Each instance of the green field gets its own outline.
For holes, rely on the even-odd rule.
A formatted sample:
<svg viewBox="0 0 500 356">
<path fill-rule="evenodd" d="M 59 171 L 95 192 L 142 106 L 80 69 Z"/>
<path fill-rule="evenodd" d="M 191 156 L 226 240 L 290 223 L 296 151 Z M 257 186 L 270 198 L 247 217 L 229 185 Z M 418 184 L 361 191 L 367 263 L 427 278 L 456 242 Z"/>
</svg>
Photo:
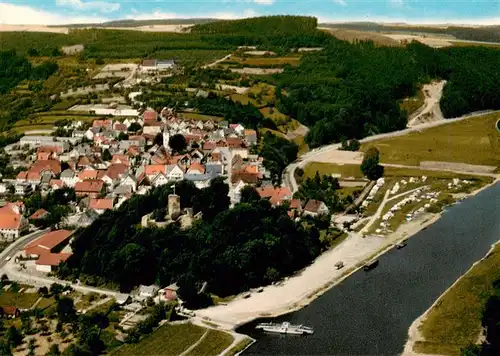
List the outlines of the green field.
<svg viewBox="0 0 500 356">
<path fill-rule="evenodd" d="M 201 327 L 187 323 L 189 324 L 167 325 L 161 327 L 150 335 L 146 337 L 136 344 L 128 344 L 121 347 L 111 354 L 124 356 L 137 355 L 177 355 L 182 353 L 199 340 L 206 330 Z"/>
<path fill-rule="evenodd" d="M 384 177 L 411 177 L 426 176 L 430 178 L 435 178 L 450 179 L 454 178 L 467 179 L 478 179 L 487 182 L 491 181 L 491 178 L 487 177 L 475 176 L 472 174 L 458 174 L 451 172 L 445 172 L 430 170 L 422 170 L 411 168 L 407 168 L 385 167 L 384 172 Z M 313 177 L 317 170 L 322 175 L 341 174 L 343 178 L 347 177 L 364 178 L 359 165 L 351 164 L 346 164 L 342 165 L 318 162 L 311 162 L 304 167 L 304 177 Z"/>
<path fill-rule="evenodd" d="M 278 66 L 283 66 L 287 64 L 294 66 L 300 63 L 301 58 L 300 56 L 276 57 L 260 57 L 256 56 L 244 57 L 238 57 L 234 56 L 230 58 L 230 62 L 237 62 L 244 65 L 249 65 L 253 66 L 266 67 L 272 66 L 274 67 Z"/>
<path fill-rule="evenodd" d="M 500 114 L 490 114 L 483 116 L 469 119 L 449 124 L 427 129 L 421 132 L 411 133 L 407 135 L 363 144 L 360 150 L 364 151 L 371 146 L 377 147 L 381 154 L 381 162 L 409 165 L 418 165 L 422 161 L 435 161 L 456 162 L 483 165 L 500 166 L 500 135 L 495 128 L 496 121 L 500 118 Z"/>
<path fill-rule="evenodd" d="M 234 339 L 231 335 L 225 332 L 210 329 L 205 338 L 192 350 L 186 355 L 191 356 L 216 356 L 229 347 L 232 343 Z"/>
<path fill-rule="evenodd" d="M 482 310 L 486 301 L 495 292 L 492 283 L 500 278 L 500 245 L 497 245 L 491 254 L 475 266 L 456 283 L 451 289 L 446 292 L 435 306 L 430 311 L 419 329 L 425 341 L 416 342 L 414 350 L 420 353 L 450 355 L 460 355 L 460 348 L 477 342 L 481 331 L 481 320 Z"/>
<path fill-rule="evenodd" d="M 264 105 L 266 104 L 261 102 L 260 105 L 256 99 L 253 99 L 246 95 L 242 94 L 233 94 L 228 97 L 233 101 L 238 102 L 245 105 L 251 104 L 254 106 L 259 107 Z"/>
<path fill-rule="evenodd" d="M 36 293 L 19 293 L 8 291 L 2 291 L 0 294 L 0 306 L 13 306 L 22 309 L 29 309 L 37 301 L 40 296 Z"/>
<path fill-rule="evenodd" d="M 425 99 L 424 94 L 422 90 L 418 90 L 417 94 L 414 96 L 403 100 L 400 105 L 400 108 L 408 113 L 408 117 L 409 116 L 419 109 L 424 103 Z"/>
</svg>

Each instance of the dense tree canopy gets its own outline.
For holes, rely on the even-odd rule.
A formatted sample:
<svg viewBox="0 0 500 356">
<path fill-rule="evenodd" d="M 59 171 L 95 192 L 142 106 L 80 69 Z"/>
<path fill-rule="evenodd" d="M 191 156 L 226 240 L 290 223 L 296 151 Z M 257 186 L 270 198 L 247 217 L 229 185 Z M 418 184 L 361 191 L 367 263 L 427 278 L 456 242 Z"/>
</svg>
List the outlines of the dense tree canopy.
<svg viewBox="0 0 500 356">
<path fill-rule="evenodd" d="M 370 147 L 365 153 L 360 168 L 362 172 L 368 179 L 372 180 L 376 180 L 382 176 L 384 171 L 383 166 L 379 165 L 380 159 L 380 154 L 376 147 Z"/>
<path fill-rule="evenodd" d="M 227 186 L 216 180 L 210 187 L 200 192 L 188 182 L 176 182 L 176 193 L 182 196 L 181 207 L 191 206 L 204 212 L 204 220 L 197 223 L 190 229 L 182 231 L 176 223 L 163 228 L 141 228 L 139 223 L 142 216 L 158 208 L 165 208 L 167 195 L 173 191 L 171 185 L 161 187 L 144 196 L 134 196 L 117 209 L 103 214 L 89 227 L 76 233 L 72 247 L 74 254 L 60 270 L 63 277 L 79 276 L 82 280 L 100 282 L 111 282 L 127 290 L 139 284 L 159 283 L 164 286 L 187 277 L 186 284 L 208 282 L 209 291 L 221 295 L 235 294 L 247 288 L 269 283 L 307 265 L 321 250 L 318 231 L 313 228 L 307 229 L 291 221 L 283 207 L 273 208 L 265 199 L 251 204 L 240 204 L 228 210 L 229 201 L 221 194 L 227 195 Z"/>
<path fill-rule="evenodd" d="M 264 167 L 270 172 L 272 180 L 278 183 L 281 181 L 281 175 L 284 169 L 291 163 L 297 159 L 298 147 L 295 143 L 284 138 L 274 135 L 267 131 L 262 140 L 262 146 L 259 154 L 264 158 Z"/>
</svg>

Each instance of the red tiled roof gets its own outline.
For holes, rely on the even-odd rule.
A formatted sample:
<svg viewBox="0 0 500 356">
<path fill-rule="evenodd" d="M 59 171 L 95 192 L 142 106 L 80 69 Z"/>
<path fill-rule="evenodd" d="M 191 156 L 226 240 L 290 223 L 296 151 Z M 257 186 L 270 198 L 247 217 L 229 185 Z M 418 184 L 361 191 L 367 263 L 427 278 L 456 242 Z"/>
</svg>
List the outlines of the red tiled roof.
<svg viewBox="0 0 500 356">
<path fill-rule="evenodd" d="M 99 179 L 105 176 L 107 171 L 103 170 L 86 169 L 78 173 L 78 177 L 80 180 Z"/>
<path fill-rule="evenodd" d="M 190 165 L 188 169 L 188 172 L 194 170 L 201 172 L 202 174 L 205 173 L 205 166 L 199 163 L 195 162 Z"/>
<path fill-rule="evenodd" d="M 302 206 L 302 202 L 298 199 L 292 199 L 289 206 L 290 209 L 301 209 Z"/>
<path fill-rule="evenodd" d="M 50 213 L 44 209 L 40 209 L 36 211 L 28 218 L 31 220 L 35 220 L 43 218 Z"/>
<path fill-rule="evenodd" d="M 55 160 L 38 160 L 30 167 L 29 171 L 34 172 L 40 173 L 45 170 L 50 170 L 56 174 L 62 173 L 61 172 L 61 165 L 59 161 Z"/>
<path fill-rule="evenodd" d="M 145 174 L 149 176 L 152 175 L 156 175 L 159 173 L 167 174 L 166 173 L 166 165 L 146 165 L 145 168 Z"/>
<path fill-rule="evenodd" d="M 20 312 L 18 308 L 13 306 L 3 306 L 1 307 L 0 307 L 2 310 L 4 315 L 13 316 L 14 316 Z"/>
<path fill-rule="evenodd" d="M 96 180 L 98 179 L 94 180 L 86 180 L 79 182 L 78 181 L 75 185 L 75 190 L 76 192 L 85 193 L 100 193 L 102 190 L 104 186 L 104 182 L 101 180 Z"/>
<path fill-rule="evenodd" d="M 290 189 L 287 187 L 277 187 L 268 186 L 262 187 L 256 189 L 261 198 L 268 198 L 272 205 L 279 205 L 283 200 L 287 200 L 291 199 L 292 194 Z"/>
<path fill-rule="evenodd" d="M 36 250 L 42 249 L 49 252 L 63 242 L 69 239 L 73 231 L 65 230 L 56 230 L 47 233 L 43 235 L 39 238 L 26 245 L 24 249 L 27 254 L 33 254 L 32 252 L 34 248 L 38 248 Z"/>
<path fill-rule="evenodd" d="M 51 185 L 49 186 L 54 186 L 54 185 L 60 188 L 64 186 L 64 184 L 62 180 L 58 179 L 51 179 L 49 183 Z"/>
<path fill-rule="evenodd" d="M 253 184 L 257 183 L 259 179 L 259 175 L 247 173 L 245 172 L 237 171 L 232 173 L 231 178 L 232 183 L 238 183 L 240 180 L 248 184 Z"/>
<path fill-rule="evenodd" d="M 128 166 L 129 166 L 130 163 L 129 156 L 128 156 L 124 154 L 114 154 L 112 157 L 111 163 L 113 164 L 118 163 L 124 164 Z"/>
<path fill-rule="evenodd" d="M 22 219 L 22 215 L 21 214 L 9 213 L 0 213 L 0 229 L 11 229 L 16 230 L 20 228 Z"/>
<path fill-rule="evenodd" d="M 316 200 L 312 199 L 308 201 L 304 209 L 305 210 L 310 212 L 314 212 L 314 213 L 318 212 L 318 211 L 320 207 L 323 202 L 318 200 Z"/>
<path fill-rule="evenodd" d="M 37 265 L 42 265 L 57 266 L 62 262 L 66 261 L 73 254 L 69 253 L 56 253 L 58 254 L 50 253 L 46 253 L 41 255 L 40 256 L 35 263 Z"/>
<path fill-rule="evenodd" d="M 93 127 L 111 127 L 112 125 L 112 120 L 94 120 L 92 124 Z"/>
<path fill-rule="evenodd" d="M 100 210 L 104 210 L 113 209 L 113 199 L 90 199 L 89 204 L 89 208 L 91 209 Z"/>
<path fill-rule="evenodd" d="M 144 121 L 156 121 L 157 119 L 157 112 L 152 110 L 147 110 L 143 113 L 143 117 Z"/>
<path fill-rule="evenodd" d="M 114 130 L 119 131 L 127 131 L 127 126 L 125 124 L 121 123 L 116 123 L 114 126 Z"/>
<path fill-rule="evenodd" d="M 106 175 L 112 179 L 116 179 L 120 177 L 120 175 L 122 175 L 128 171 L 128 166 L 124 164 L 112 164 L 108 167 Z"/>
<path fill-rule="evenodd" d="M 26 171 L 21 171 L 17 174 L 16 179 L 21 180 L 26 180 L 27 178 L 28 172 Z"/>
</svg>

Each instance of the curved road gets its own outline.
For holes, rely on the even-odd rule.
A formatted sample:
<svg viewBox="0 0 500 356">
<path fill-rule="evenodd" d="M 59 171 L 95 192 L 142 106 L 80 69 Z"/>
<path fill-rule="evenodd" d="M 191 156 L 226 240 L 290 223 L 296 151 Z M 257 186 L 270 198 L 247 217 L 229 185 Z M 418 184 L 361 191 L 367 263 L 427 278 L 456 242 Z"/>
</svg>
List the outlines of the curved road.
<svg viewBox="0 0 500 356">
<path fill-rule="evenodd" d="M 297 167 L 304 168 L 308 163 L 313 162 L 322 154 L 331 150 L 338 150 L 342 146 L 338 143 L 335 143 L 317 148 L 302 155 L 294 162 L 285 168 L 282 177 L 283 185 L 289 188 L 293 193 L 299 189 L 294 174 Z M 365 143 L 383 139 L 401 136 L 413 132 L 418 132 L 422 130 L 443 125 L 445 125 L 464 120 L 469 118 L 482 116 L 489 113 L 499 113 L 500 109 L 493 111 L 484 111 L 468 114 L 458 118 L 447 119 L 439 121 L 424 124 L 401 130 L 388 133 L 379 134 L 367 137 L 360 140 L 361 143 Z M 466 173 L 470 174 L 471 172 L 456 171 L 455 173 Z M 486 175 L 495 177 L 495 174 L 482 174 Z M 407 166 L 412 168 L 421 168 Z M 481 175 L 481 174 L 473 173 L 476 175 Z M 386 165 L 389 166 L 396 166 L 394 165 Z M 406 166 L 399 166 L 405 168 Z"/>
</svg>

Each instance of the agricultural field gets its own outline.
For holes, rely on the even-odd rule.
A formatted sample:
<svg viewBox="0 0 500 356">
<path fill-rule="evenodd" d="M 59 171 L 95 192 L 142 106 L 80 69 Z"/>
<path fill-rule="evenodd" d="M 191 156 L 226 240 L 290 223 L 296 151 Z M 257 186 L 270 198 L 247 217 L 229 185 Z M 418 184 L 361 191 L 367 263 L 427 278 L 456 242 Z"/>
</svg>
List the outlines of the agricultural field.
<svg viewBox="0 0 500 356">
<path fill-rule="evenodd" d="M 118 356 L 143 355 L 178 355 L 187 350 L 188 348 L 199 340 L 205 332 L 206 329 L 189 323 L 185 324 L 171 325 L 164 325 L 146 337 L 136 344 L 128 344 L 119 348 L 111 355 Z"/>
<path fill-rule="evenodd" d="M 321 28 L 335 37 L 341 40 L 347 41 L 352 43 L 360 41 L 373 41 L 376 45 L 381 46 L 386 46 L 399 47 L 403 45 L 398 41 L 378 33 L 365 31 L 344 29 L 338 28 L 330 28 L 332 29 Z"/>
<path fill-rule="evenodd" d="M 500 166 L 500 136 L 495 127 L 496 121 L 500 118 L 500 114 L 489 114 L 484 116 L 467 119 L 454 123 L 431 128 L 401 136 L 368 143 L 361 146 L 361 151 L 366 151 L 369 147 L 374 146 L 380 151 L 380 155 L 382 163 L 388 163 L 410 165 L 419 165 L 421 161 L 432 161 L 455 162 L 480 165 Z"/>
<path fill-rule="evenodd" d="M 424 341 L 417 341 L 414 346 L 414 351 L 427 354 L 454 355 L 460 355 L 460 349 L 478 341 L 478 337 L 482 329 L 481 322 L 482 311 L 487 299 L 496 292 L 491 284 L 500 278 L 500 245 L 496 245 L 493 251 L 484 259 L 477 264 L 440 298 L 436 305 L 432 308 L 419 328 Z"/>
<path fill-rule="evenodd" d="M 192 350 L 186 356 L 197 356 L 201 355 L 208 356 L 216 356 L 229 347 L 232 343 L 234 339 L 231 335 L 225 332 L 211 329 L 200 343 Z"/>
<path fill-rule="evenodd" d="M 38 300 L 40 296 L 36 293 L 22 293 L 11 291 L 3 291 L 3 289 L 0 293 L 0 305 L 5 306 L 3 305 L 13 306 L 22 309 L 28 309 Z"/>
<path fill-rule="evenodd" d="M 244 57 L 232 56 L 230 60 L 221 62 L 222 65 L 242 65 L 246 66 L 269 67 L 280 67 L 284 66 L 288 64 L 294 66 L 298 65 L 300 63 L 301 57 L 299 54 L 294 56 L 278 57 Z"/>
<path fill-rule="evenodd" d="M 183 119 L 190 120 L 209 121 L 207 120 L 220 121 L 224 120 L 224 118 L 220 116 L 216 116 L 200 114 L 196 113 L 186 112 L 181 112 L 180 115 Z"/>
</svg>

